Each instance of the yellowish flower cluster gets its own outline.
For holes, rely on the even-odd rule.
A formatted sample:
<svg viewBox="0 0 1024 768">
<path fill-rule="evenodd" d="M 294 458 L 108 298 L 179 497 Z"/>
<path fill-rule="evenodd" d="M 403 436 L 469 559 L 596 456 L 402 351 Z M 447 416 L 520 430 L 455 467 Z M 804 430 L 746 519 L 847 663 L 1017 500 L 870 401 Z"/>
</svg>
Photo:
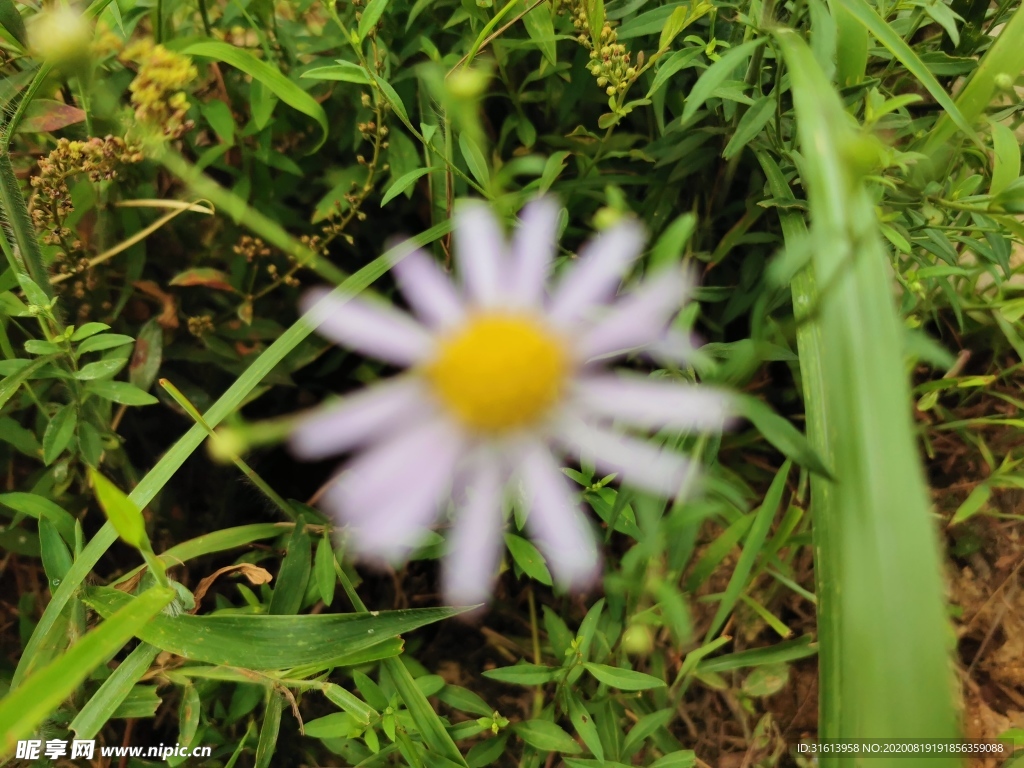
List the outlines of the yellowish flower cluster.
<svg viewBox="0 0 1024 768">
<path fill-rule="evenodd" d="M 198 77 L 198 72 L 190 58 L 170 51 L 149 39 L 142 39 L 126 47 L 121 55 L 122 61 L 139 63 L 137 75 L 129 87 L 137 121 L 143 125 L 162 128 L 163 135 L 170 139 L 178 138 L 193 127 L 193 122 L 185 118 L 190 104 L 183 89 Z"/>
<path fill-rule="evenodd" d="M 592 40 L 586 9 L 586 0 L 572 0 L 569 5 L 573 20 L 573 25 L 578 34 L 577 40 L 585 47 L 589 49 L 591 62 L 588 68 L 597 79 L 597 83 L 610 97 L 625 91 L 636 76 L 637 70 L 631 63 L 631 55 L 624 44 L 619 43 L 616 32 L 609 22 L 605 22 L 602 27 L 599 41 Z"/>
<path fill-rule="evenodd" d="M 85 141 L 72 141 L 66 138 L 60 139 L 52 152 L 39 162 L 39 173 L 30 179 L 34 192 L 29 205 L 34 226 L 43 234 L 44 243 L 51 245 L 62 245 L 65 249 L 78 250 L 77 241 L 69 244 L 68 239 L 72 233 L 63 223 L 73 208 L 67 180 L 76 173 L 86 173 L 91 181 L 97 182 L 116 178 L 120 166 L 141 161 L 141 155 L 136 148 L 129 145 L 121 138 L 109 136 L 103 139 L 93 137 Z"/>
</svg>

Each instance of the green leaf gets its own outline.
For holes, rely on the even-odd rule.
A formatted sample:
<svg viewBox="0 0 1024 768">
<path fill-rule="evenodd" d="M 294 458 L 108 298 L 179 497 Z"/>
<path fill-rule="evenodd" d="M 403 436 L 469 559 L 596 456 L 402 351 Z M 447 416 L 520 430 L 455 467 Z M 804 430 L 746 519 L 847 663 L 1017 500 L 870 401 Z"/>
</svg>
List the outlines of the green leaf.
<svg viewBox="0 0 1024 768">
<path fill-rule="evenodd" d="M 607 685 L 626 691 L 646 690 L 666 686 L 664 680 L 647 674 L 628 669 L 590 662 L 586 662 L 583 666 L 594 678 Z"/>
<path fill-rule="evenodd" d="M 88 383 L 85 388 L 86 392 L 101 398 L 124 405 L 135 406 L 151 405 L 158 403 L 158 399 L 129 382 L 108 381 L 93 381 Z"/>
<path fill-rule="evenodd" d="M 382 15 L 388 4 L 389 0 L 369 0 L 364 9 L 358 23 L 358 37 L 360 42 L 366 39 L 367 35 L 373 30 Z"/>
<path fill-rule="evenodd" d="M 98 361 L 86 364 L 73 374 L 75 379 L 82 381 L 89 381 L 97 379 L 112 377 L 118 373 L 127 363 L 127 358 L 117 357 Z"/>
<path fill-rule="evenodd" d="M 68 727 L 81 739 L 92 739 L 120 707 L 160 653 L 160 649 L 146 643 L 140 643 L 116 668 L 82 708 Z"/>
<path fill-rule="evenodd" d="M 274 670 L 325 662 L 337 657 L 340 649 L 351 654 L 415 629 L 458 614 L 461 610 L 450 608 L 427 608 L 360 614 L 282 615 L 186 615 L 156 617 L 137 634 L 140 638 L 162 649 L 191 660 L 244 668 Z M 135 599 L 125 593 L 109 588 L 98 587 L 87 590 L 84 601 L 101 615 L 109 615 Z"/>
<path fill-rule="evenodd" d="M 325 111 L 320 104 L 272 65 L 257 58 L 244 49 L 219 41 L 204 40 L 188 44 L 178 52 L 184 55 L 214 59 L 228 64 L 244 72 L 260 82 L 280 99 L 290 106 L 315 120 L 321 128 L 321 138 L 309 153 L 317 151 L 323 144 L 328 134 L 328 125 Z"/>
<path fill-rule="evenodd" d="M 321 690 L 325 696 L 332 702 L 354 717 L 365 726 L 380 715 L 377 711 L 341 686 L 333 683 L 322 683 Z"/>
<path fill-rule="evenodd" d="M 694 85 L 686 99 L 681 119 L 682 124 L 686 124 L 695 113 L 711 96 L 717 88 L 730 78 L 737 68 L 751 56 L 755 50 L 767 42 L 767 38 L 759 38 L 742 44 L 730 49 L 717 61 L 712 64 L 700 77 Z"/>
<path fill-rule="evenodd" d="M 0 24 L 11 36 L 16 41 L 23 46 L 28 46 L 28 41 L 26 28 L 22 17 L 17 7 L 12 0 L 0 0 Z"/>
<path fill-rule="evenodd" d="M 949 523 L 950 526 L 959 524 L 979 513 L 984 508 L 991 496 L 992 492 L 992 487 L 986 483 L 980 483 L 970 493 L 963 503 L 959 506 Z"/>
<path fill-rule="evenodd" d="M 664 59 L 657 69 L 655 76 L 647 93 L 647 98 L 651 98 L 672 76 L 693 63 L 704 50 L 702 46 L 694 46 L 673 53 Z"/>
<path fill-rule="evenodd" d="M 603 0 L 584 0 L 591 38 L 595 45 L 598 45 L 602 39 L 602 31 L 605 21 L 605 9 Z"/>
<path fill-rule="evenodd" d="M 90 468 L 89 475 L 95 495 L 108 519 L 113 525 L 122 539 L 137 549 L 148 548 L 148 538 L 145 531 L 145 522 L 140 509 L 125 494 L 98 471 Z"/>
<path fill-rule="evenodd" d="M 1020 177 L 1021 167 L 1021 148 L 1013 130 L 1000 122 L 990 121 L 993 141 L 993 170 L 990 191 L 991 196 L 997 195 L 1004 189 Z"/>
<path fill-rule="evenodd" d="M 468 134 L 464 133 L 459 136 L 459 147 L 470 171 L 476 180 L 486 187 L 490 181 L 489 168 L 486 159 L 479 147 Z"/>
<path fill-rule="evenodd" d="M 819 455 L 812 447 L 805 436 L 798 431 L 789 421 L 775 413 L 768 405 L 754 397 L 745 395 L 738 395 L 734 401 L 737 414 L 751 421 L 764 438 L 790 459 L 825 478 L 832 478 L 832 474 Z"/>
<path fill-rule="evenodd" d="M 430 173 L 439 169 L 432 167 L 420 168 L 408 172 L 396 179 L 389 187 L 383 196 L 380 205 L 383 207 L 398 195 L 403 193 L 410 188 L 417 180 Z"/>
<path fill-rule="evenodd" d="M 268 698 L 260 729 L 255 758 L 255 768 L 270 768 L 276 750 L 284 704 L 283 698 L 272 689 L 268 689 Z"/>
<path fill-rule="evenodd" d="M 732 671 L 738 669 L 798 660 L 815 655 L 818 651 L 818 646 L 810 634 L 790 641 L 785 641 L 769 647 L 753 649 L 701 660 L 696 666 L 703 673 L 718 673 Z"/>
<path fill-rule="evenodd" d="M 60 408 L 53 416 L 48 424 L 44 433 L 42 443 L 44 464 L 49 465 L 61 455 L 71 441 L 77 425 L 77 408 L 75 403 L 68 403 Z"/>
<path fill-rule="evenodd" d="M 579 754 L 582 749 L 572 736 L 554 723 L 546 720 L 535 719 L 516 723 L 512 725 L 512 730 L 527 744 L 539 750 L 546 752 L 559 752 L 569 754 Z"/>
<path fill-rule="evenodd" d="M 104 664 L 173 599 L 175 592 L 166 588 L 154 588 L 147 591 L 116 612 L 112 612 L 100 626 L 88 633 L 52 662 L 24 680 L 23 684 L 13 690 L 0 701 L 0 723 L 4 723 L 3 740 L 0 744 L 0 753 L 13 753 L 18 740 L 30 737 L 38 726 L 58 709 L 100 664 Z"/>
<path fill-rule="evenodd" d="M 88 322 L 79 327 L 75 330 L 70 338 L 71 342 L 78 342 L 105 331 L 109 330 L 110 326 L 104 323 L 98 322 Z"/>
<path fill-rule="evenodd" d="M 591 714 L 585 707 L 580 698 L 571 690 L 566 690 L 569 715 L 574 727 L 586 746 L 598 761 L 604 761 L 605 755 L 598 730 Z"/>
<path fill-rule="evenodd" d="M 524 538 L 507 532 L 504 536 L 505 542 L 514 561 L 529 577 L 547 586 L 552 586 L 552 581 L 550 573 L 541 554 L 531 542 Z"/>
<path fill-rule="evenodd" d="M 927 90 L 961 131 L 978 146 L 982 147 L 980 140 L 971 125 L 961 113 L 958 107 L 910 46 L 885 21 L 865 0 L 838 0 L 846 11 L 850 14 L 885 46 Z"/>
<path fill-rule="evenodd" d="M 730 139 L 723 153 L 723 158 L 728 160 L 735 156 L 752 140 L 759 134 L 776 112 L 777 104 L 774 95 L 768 95 L 760 98 L 745 112 L 737 125 L 736 131 Z"/>
<path fill-rule="evenodd" d="M 325 605 L 330 606 L 333 601 L 337 579 L 334 567 L 335 559 L 329 536 L 325 534 L 318 544 L 315 557 L 315 576 L 319 592 Z"/>
<path fill-rule="evenodd" d="M 359 721 L 353 715 L 346 712 L 336 712 L 304 723 L 304 735 L 313 738 L 355 738 L 365 729 L 366 724 Z"/>
<path fill-rule="evenodd" d="M 300 76 L 302 78 L 348 82 L 367 85 L 371 82 L 364 69 L 360 65 L 344 60 L 336 60 L 336 64 L 313 68 L 306 71 Z"/>
<path fill-rule="evenodd" d="M 777 473 L 765 496 L 760 508 L 756 511 L 741 553 L 705 637 L 705 643 L 709 642 L 720 630 L 742 594 L 748 587 L 748 580 L 768 534 L 781 502 L 786 483 L 793 461 L 788 459 Z"/>
<path fill-rule="evenodd" d="M 130 336 L 119 334 L 115 334 L 101 333 L 90 337 L 81 342 L 76 349 L 77 353 L 81 354 L 114 348 L 133 343 L 135 340 Z"/>
<path fill-rule="evenodd" d="M 757 667 L 743 680 L 742 690 L 747 696 L 764 697 L 773 695 L 783 689 L 789 681 L 790 666 L 785 663 L 776 663 Z"/>
<path fill-rule="evenodd" d="M 539 685 L 553 681 L 556 670 L 546 666 L 523 662 L 510 667 L 504 667 L 482 671 L 484 677 L 502 682 L 520 685 Z"/>
<path fill-rule="evenodd" d="M 299 613 L 311 571 L 311 547 L 310 538 L 304 525 L 296 525 L 289 540 L 286 555 L 282 563 L 268 610 L 271 615 L 290 615 Z"/>
<path fill-rule="evenodd" d="M 0 505 L 36 519 L 47 519 L 60 533 L 65 542 L 73 546 L 75 538 L 75 518 L 68 512 L 51 500 L 39 495 L 25 492 L 9 492 L 0 494 Z"/>
<path fill-rule="evenodd" d="M 407 110 L 399 95 L 387 81 L 371 72 L 370 76 L 396 115 L 411 132 L 416 133 L 415 129 L 410 123 Z"/>
<path fill-rule="evenodd" d="M 541 51 L 545 59 L 553 66 L 557 64 L 557 50 L 554 26 L 551 14 L 551 6 L 546 2 L 541 2 L 522 17 L 528 35 Z M 520 0 L 518 7 L 520 14 L 533 4 L 532 0 Z"/>
</svg>

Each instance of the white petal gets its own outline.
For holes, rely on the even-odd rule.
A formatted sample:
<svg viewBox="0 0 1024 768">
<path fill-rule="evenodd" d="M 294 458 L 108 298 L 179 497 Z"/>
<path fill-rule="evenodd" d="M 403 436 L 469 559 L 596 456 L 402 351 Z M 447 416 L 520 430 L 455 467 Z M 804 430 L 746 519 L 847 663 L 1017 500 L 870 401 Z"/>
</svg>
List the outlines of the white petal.
<svg viewBox="0 0 1024 768">
<path fill-rule="evenodd" d="M 649 442 L 617 433 L 576 420 L 566 419 L 560 426 L 559 442 L 568 447 L 572 447 L 590 457 L 601 472 L 619 473 L 621 481 L 661 496 L 673 497 L 679 494 L 693 469 L 691 463 L 675 452 L 663 449 Z"/>
<path fill-rule="evenodd" d="M 304 296 L 301 303 L 307 321 L 322 334 L 334 341 L 381 360 L 400 365 L 412 365 L 425 359 L 432 351 L 433 339 L 425 328 L 408 315 L 385 304 L 355 297 L 345 299 L 331 296 L 328 289 L 313 289 Z"/>
<path fill-rule="evenodd" d="M 448 545 L 448 552 L 443 565 L 443 590 L 448 605 L 471 605 L 488 601 L 491 591 L 500 553 L 503 523 L 501 503 L 503 483 L 502 471 L 495 460 L 487 457 L 477 463 L 468 481 L 467 500 L 459 509 Z"/>
<path fill-rule="evenodd" d="M 455 211 L 455 225 L 453 236 L 455 253 L 463 283 L 469 299 L 479 306 L 491 306 L 497 303 L 506 287 L 507 271 L 505 238 L 498 222 L 487 205 L 479 201 L 465 201 Z"/>
<path fill-rule="evenodd" d="M 464 439 L 444 421 L 434 420 L 418 426 L 386 442 L 371 448 L 350 462 L 339 481 L 332 486 L 325 496 L 325 502 L 338 516 L 341 522 L 349 524 L 356 549 L 364 553 L 394 559 L 401 557 L 419 540 L 423 531 L 433 521 L 450 485 L 453 473 L 464 449 Z"/>
<path fill-rule="evenodd" d="M 539 306 L 543 301 L 546 283 L 556 251 L 558 218 L 561 207 L 552 199 L 544 198 L 529 203 L 522 211 L 520 224 L 514 236 L 512 273 L 509 287 L 510 299 L 515 305 L 524 307 Z"/>
<path fill-rule="evenodd" d="M 583 248 L 578 262 L 559 284 L 552 299 L 550 318 L 557 326 L 564 327 L 572 325 L 587 315 L 595 305 L 609 300 L 614 294 L 625 273 L 641 252 L 644 241 L 644 233 L 642 227 L 634 221 L 624 221 L 600 235 Z"/>
<path fill-rule="evenodd" d="M 534 444 L 525 451 L 520 467 L 529 507 L 527 526 L 546 559 L 555 579 L 564 586 L 584 586 L 595 577 L 599 563 L 599 556 L 593 534 L 571 492 L 568 479 L 561 473 L 555 460 L 545 445 Z"/>
<path fill-rule="evenodd" d="M 724 393 L 707 387 L 633 375 L 612 375 L 608 374 L 579 380 L 575 388 L 576 402 L 591 413 L 635 426 L 655 429 L 672 428 L 680 430 L 719 430 L 724 427 L 729 411 L 729 397 Z"/>
<path fill-rule="evenodd" d="M 431 409 L 431 403 L 423 391 L 421 382 L 411 377 L 400 377 L 373 386 L 347 397 L 339 404 L 318 409 L 303 420 L 291 435 L 290 443 L 293 453 L 301 459 L 314 460 L 341 453 L 368 442 L 384 437 L 402 425 L 419 419 Z"/>
<path fill-rule="evenodd" d="M 585 360 L 641 347 L 664 338 L 669 321 L 682 305 L 686 297 L 688 282 L 681 271 L 673 269 L 661 271 L 645 279 L 639 287 L 619 299 L 605 316 L 581 336 L 578 349 L 580 357 Z"/>
<path fill-rule="evenodd" d="M 392 270 L 403 294 L 411 307 L 424 322 L 435 327 L 448 327 L 458 322 L 465 315 L 461 299 L 452 282 L 430 255 L 419 249 L 415 249 L 395 263 Z"/>
</svg>

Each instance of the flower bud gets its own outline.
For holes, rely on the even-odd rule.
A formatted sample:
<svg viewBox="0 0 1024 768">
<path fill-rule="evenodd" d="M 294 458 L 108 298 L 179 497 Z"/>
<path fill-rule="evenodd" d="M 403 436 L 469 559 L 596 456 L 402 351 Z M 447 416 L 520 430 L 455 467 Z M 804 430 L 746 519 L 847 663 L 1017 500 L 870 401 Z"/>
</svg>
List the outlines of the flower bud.
<svg viewBox="0 0 1024 768">
<path fill-rule="evenodd" d="M 31 50 L 47 63 L 60 68 L 82 65 L 88 60 L 93 33 L 90 23 L 81 13 L 69 7 L 61 6 L 42 12 L 31 21 L 29 28 L 29 41 Z"/>
</svg>

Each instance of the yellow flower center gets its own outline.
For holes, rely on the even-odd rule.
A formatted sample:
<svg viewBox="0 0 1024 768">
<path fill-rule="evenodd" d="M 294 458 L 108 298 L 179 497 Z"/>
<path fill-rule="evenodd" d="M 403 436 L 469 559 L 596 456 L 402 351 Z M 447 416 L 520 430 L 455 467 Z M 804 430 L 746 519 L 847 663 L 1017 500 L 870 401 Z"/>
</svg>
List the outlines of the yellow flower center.
<svg viewBox="0 0 1024 768">
<path fill-rule="evenodd" d="M 436 357 L 425 367 L 425 375 L 440 400 L 463 424 L 476 431 L 494 433 L 525 426 L 540 419 L 561 396 L 570 362 L 560 339 L 534 318 L 528 315 L 491 313 L 475 316 L 449 337 L 441 341 Z"/>
</svg>

